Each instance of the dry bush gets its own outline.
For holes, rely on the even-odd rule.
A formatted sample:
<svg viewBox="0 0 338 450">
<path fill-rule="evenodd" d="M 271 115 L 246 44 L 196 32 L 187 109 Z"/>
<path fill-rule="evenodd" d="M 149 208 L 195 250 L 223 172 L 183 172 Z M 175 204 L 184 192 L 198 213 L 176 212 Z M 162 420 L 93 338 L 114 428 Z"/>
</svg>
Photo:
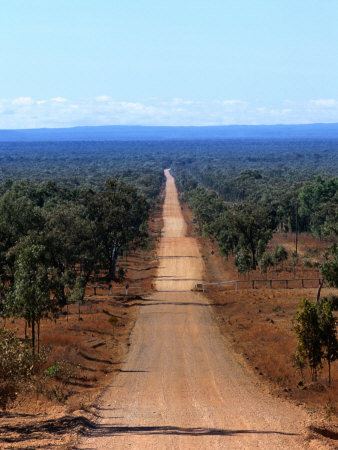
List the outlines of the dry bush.
<svg viewBox="0 0 338 450">
<path fill-rule="evenodd" d="M 0 363 L 0 408 L 5 409 L 10 401 L 14 401 L 19 390 L 22 389 L 23 385 L 32 380 L 33 375 L 40 371 L 45 359 L 45 353 L 43 352 L 39 355 L 33 355 L 31 346 L 25 342 L 17 338 L 14 330 L 7 330 L 1 327 L 0 330 L 0 352 L 1 356 Z"/>
<path fill-rule="evenodd" d="M 44 386 L 42 386 L 42 391 L 47 398 L 51 400 L 56 400 L 61 403 L 63 403 L 73 394 L 73 390 L 70 386 L 72 381 L 78 377 L 80 369 L 80 366 L 69 361 L 64 360 L 60 360 L 55 362 L 44 370 L 43 375 L 44 376 L 43 380 Z"/>
</svg>

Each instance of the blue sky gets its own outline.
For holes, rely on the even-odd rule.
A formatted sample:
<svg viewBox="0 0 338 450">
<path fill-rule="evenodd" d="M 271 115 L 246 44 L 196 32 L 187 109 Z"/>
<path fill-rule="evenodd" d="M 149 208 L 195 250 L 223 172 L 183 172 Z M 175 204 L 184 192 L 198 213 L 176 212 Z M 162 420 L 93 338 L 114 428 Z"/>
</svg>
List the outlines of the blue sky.
<svg viewBox="0 0 338 450">
<path fill-rule="evenodd" d="M 172 125 L 198 125 L 338 122 L 338 0 L 105 0 L 11 0 L 0 2 L 0 128 L 15 128 L 115 124 Z"/>
</svg>

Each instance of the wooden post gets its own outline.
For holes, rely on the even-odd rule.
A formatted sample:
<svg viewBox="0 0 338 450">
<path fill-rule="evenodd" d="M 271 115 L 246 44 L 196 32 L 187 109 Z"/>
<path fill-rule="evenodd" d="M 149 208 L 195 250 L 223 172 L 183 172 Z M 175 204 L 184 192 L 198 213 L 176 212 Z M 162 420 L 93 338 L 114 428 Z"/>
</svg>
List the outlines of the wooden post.
<svg viewBox="0 0 338 450">
<path fill-rule="evenodd" d="M 252 289 L 254 289 L 254 280 L 252 280 Z"/>
<path fill-rule="evenodd" d="M 217 288 L 218 286 L 218 290 L 220 290 L 220 283 L 218 283 Z"/>
<path fill-rule="evenodd" d="M 304 279 L 302 279 L 302 288 L 304 288 Z"/>
<path fill-rule="evenodd" d="M 96 286 L 94 286 L 94 295 L 96 295 Z"/>
<path fill-rule="evenodd" d="M 203 293 L 205 293 L 205 285 L 204 284 L 202 285 Z"/>
<path fill-rule="evenodd" d="M 272 279 L 270 279 L 270 289 L 272 289 Z"/>
<path fill-rule="evenodd" d="M 288 289 L 288 280 L 284 280 L 286 281 L 286 289 Z"/>
<path fill-rule="evenodd" d="M 238 281 L 236 280 L 235 290 L 237 291 L 238 289 Z"/>
</svg>

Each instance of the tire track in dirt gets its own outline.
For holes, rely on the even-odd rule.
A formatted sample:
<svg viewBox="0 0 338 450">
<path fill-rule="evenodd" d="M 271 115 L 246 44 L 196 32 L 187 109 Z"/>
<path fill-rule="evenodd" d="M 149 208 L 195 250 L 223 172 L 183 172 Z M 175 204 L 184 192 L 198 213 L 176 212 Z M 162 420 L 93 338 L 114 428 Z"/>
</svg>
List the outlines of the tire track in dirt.
<svg viewBox="0 0 338 450">
<path fill-rule="evenodd" d="M 305 412 L 289 403 L 264 393 L 235 357 L 220 334 L 209 304 L 203 296 L 190 290 L 202 278 L 203 264 L 196 240 L 186 236 L 186 226 L 182 214 L 173 177 L 166 169 L 167 186 L 163 211 L 164 223 L 159 251 L 160 264 L 157 273 L 156 284 L 157 292 L 143 300 L 131 339 L 131 347 L 120 373 L 102 396 L 99 408 L 101 418 L 98 426 L 81 440 L 78 449 L 208 449 L 240 448 L 285 449 L 309 448 L 310 442 L 305 445 L 303 437 L 307 416 Z"/>
</svg>

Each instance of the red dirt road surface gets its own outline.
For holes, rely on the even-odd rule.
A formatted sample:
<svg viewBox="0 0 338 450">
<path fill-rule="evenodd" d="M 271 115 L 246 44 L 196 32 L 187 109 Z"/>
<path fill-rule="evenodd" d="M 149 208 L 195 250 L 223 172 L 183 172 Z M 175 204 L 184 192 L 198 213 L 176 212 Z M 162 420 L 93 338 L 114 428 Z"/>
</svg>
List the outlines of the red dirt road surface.
<svg viewBox="0 0 338 450">
<path fill-rule="evenodd" d="M 304 441 L 304 432 L 308 417 L 305 411 L 288 402 L 269 395 L 232 352 L 227 342 L 220 334 L 210 306 L 205 297 L 190 290 L 203 277 L 203 263 L 195 238 L 186 237 L 186 224 L 183 219 L 173 178 L 167 169 L 166 173 L 167 181 L 164 208 L 164 224 L 159 251 L 160 263 L 156 279 L 156 292 L 142 301 L 135 327 L 132 334 L 130 350 L 120 372 L 103 394 L 99 406 L 100 420 L 97 427 L 79 442 L 78 448 L 85 449 L 246 449 L 274 449 L 320 448 L 318 442 Z"/>
</svg>

